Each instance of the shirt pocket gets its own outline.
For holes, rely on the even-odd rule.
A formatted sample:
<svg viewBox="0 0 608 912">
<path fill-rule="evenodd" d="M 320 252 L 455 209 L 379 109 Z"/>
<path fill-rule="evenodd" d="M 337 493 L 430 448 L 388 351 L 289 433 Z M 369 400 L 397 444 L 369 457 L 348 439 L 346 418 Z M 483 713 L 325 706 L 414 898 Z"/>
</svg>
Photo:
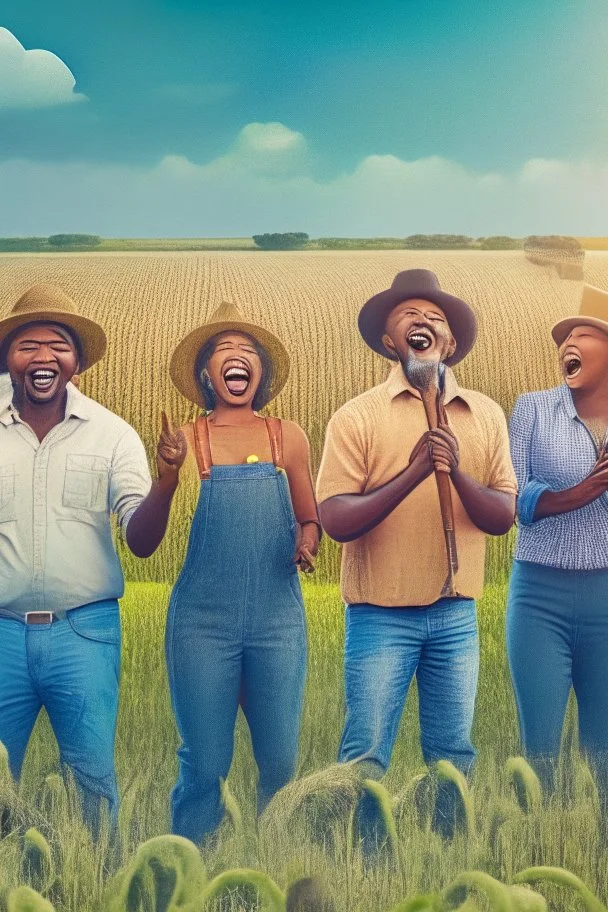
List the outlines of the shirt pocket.
<svg viewBox="0 0 608 912">
<path fill-rule="evenodd" d="M 14 521 L 16 518 L 16 502 L 15 479 L 15 464 L 0 466 L 0 522 Z"/>
<path fill-rule="evenodd" d="M 62 502 L 64 506 L 69 508 L 95 512 L 108 512 L 109 464 L 109 459 L 103 456 L 82 454 L 67 454 Z"/>
</svg>

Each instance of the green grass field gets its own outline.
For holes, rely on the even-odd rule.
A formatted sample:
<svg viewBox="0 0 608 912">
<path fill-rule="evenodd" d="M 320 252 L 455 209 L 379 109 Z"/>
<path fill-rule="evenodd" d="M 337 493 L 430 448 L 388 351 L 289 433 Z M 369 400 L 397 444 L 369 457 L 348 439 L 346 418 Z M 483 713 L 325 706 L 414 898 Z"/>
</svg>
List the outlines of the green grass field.
<svg viewBox="0 0 608 912">
<path fill-rule="evenodd" d="M 417 815 L 411 784 L 414 776 L 424 770 L 419 745 L 415 687 L 410 692 L 385 786 L 398 800 L 395 810 L 399 841 L 398 855 L 381 855 L 376 866 L 366 869 L 347 822 L 353 801 L 330 813 L 328 802 L 315 794 L 314 783 L 298 783 L 299 792 L 308 792 L 307 814 L 286 815 L 295 795 L 288 789 L 272 803 L 256 830 L 253 811 L 255 771 L 246 724 L 239 714 L 229 786 L 244 816 L 244 830 L 236 830 L 227 819 L 222 826 L 217 844 L 203 855 L 210 876 L 225 868 L 244 866 L 264 869 L 283 888 L 298 877 L 310 874 L 322 876 L 340 912 L 389 912 L 398 901 L 417 892 L 446 886 L 460 871 L 478 868 L 508 882 L 516 872 L 532 864 L 561 865 L 573 871 L 606 900 L 608 853 L 598 848 L 596 797 L 585 767 L 580 761 L 565 769 L 558 797 L 538 813 L 526 815 L 518 807 L 504 771 L 505 759 L 519 752 L 515 709 L 507 670 L 504 643 L 505 582 L 489 585 L 478 608 L 482 660 L 474 733 L 479 759 L 471 785 L 475 809 L 474 832 L 445 844 L 429 830 L 424 808 Z M 131 583 L 123 601 L 123 658 L 117 761 L 122 800 L 120 839 L 123 864 L 143 840 L 168 831 L 168 797 L 176 775 L 177 736 L 170 708 L 163 650 L 164 621 L 170 588 L 164 584 Z M 113 867 L 104 842 L 95 850 L 73 809 L 66 809 L 43 778 L 57 769 L 56 748 L 45 717 L 41 717 L 31 743 L 19 791 L 24 803 L 17 825 L 0 840 L 0 898 L 25 878 L 19 864 L 23 828 L 33 824 L 48 836 L 60 882 L 48 892 L 57 910 L 73 912 L 105 909 L 104 888 Z M 317 773 L 317 787 L 340 779 L 331 767 L 335 760 L 344 712 L 342 676 L 343 610 L 337 586 L 306 582 L 304 589 L 309 629 L 309 677 L 302 730 L 298 777 Z M 571 895 L 553 887 L 542 887 L 553 909 L 577 909 Z M 213 907 L 232 912 L 250 907 L 241 894 L 234 892 Z M 311 833 L 311 822 L 324 814 L 326 839 L 324 847 Z M 567 757 L 573 753 L 572 718 L 565 734 Z M 142 905 L 146 912 L 159 911 Z"/>
</svg>

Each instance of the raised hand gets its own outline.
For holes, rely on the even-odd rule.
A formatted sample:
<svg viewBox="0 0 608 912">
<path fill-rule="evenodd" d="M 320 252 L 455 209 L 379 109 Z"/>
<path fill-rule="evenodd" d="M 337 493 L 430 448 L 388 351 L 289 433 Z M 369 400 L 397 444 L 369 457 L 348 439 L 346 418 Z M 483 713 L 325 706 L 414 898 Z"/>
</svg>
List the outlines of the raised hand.
<svg viewBox="0 0 608 912">
<path fill-rule="evenodd" d="M 176 478 L 187 454 L 187 444 L 185 436 L 181 429 L 174 430 L 171 420 L 163 410 L 161 416 L 161 433 L 157 447 L 157 465 L 159 478 L 172 477 Z"/>
<path fill-rule="evenodd" d="M 597 459 L 588 476 L 584 479 L 583 484 L 587 483 L 597 489 L 608 490 L 608 454 L 603 446 Z"/>
</svg>

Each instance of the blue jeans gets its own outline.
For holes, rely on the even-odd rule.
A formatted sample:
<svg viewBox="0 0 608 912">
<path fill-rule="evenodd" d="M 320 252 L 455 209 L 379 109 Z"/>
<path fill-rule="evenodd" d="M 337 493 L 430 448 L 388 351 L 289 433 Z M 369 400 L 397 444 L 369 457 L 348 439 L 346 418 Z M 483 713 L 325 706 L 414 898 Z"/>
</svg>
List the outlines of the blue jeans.
<svg viewBox="0 0 608 912">
<path fill-rule="evenodd" d="M 339 751 L 339 762 L 354 760 L 365 761 L 365 771 L 375 778 L 382 776 L 388 767 L 409 686 L 415 673 L 418 687 L 422 752 L 427 765 L 445 758 L 466 774 L 473 764 L 476 754 L 471 738 L 479 663 L 479 650 L 475 603 L 473 599 L 443 598 L 428 606 L 420 607 L 386 608 L 364 603 L 347 606 L 345 656 L 346 718 Z M 455 797 L 448 787 L 437 803 L 435 825 L 445 835 L 451 835 L 452 806 Z"/>
<path fill-rule="evenodd" d="M 573 571 L 516 560 L 511 573 L 507 613 L 507 645 L 509 662 L 515 693 L 524 752 L 535 767 L 546 789 L 552 791 L 567 702 L 572 687 L 577 698 L 580 747 L 594 768 L 603 805 L 608 808 L 608 570 Z"/>
<path fill-rule="evenodd" d="M 286 474 L 270 463 L 260 463 L 212 466 L 210 478 L 202 481 L 197 508 L 192 525 L 185 564 L 171 595 L 167 622 L 166 651 L 172 705 L 182 743 L 178 750 L 179 775 L 171 797 L 172 831 L 197 843 L 217 828 L 223 814 L 220 798 L 220 778 L 227 778 L 232 759 L 235 720 L 240 702 L 249 726 L 255 759 L 259 770 L 258 811 L 262 810 L 275 792 L 289 781 L 295 771 L 306 670 L 306 632 L 303 600 L 294 560 L 295 523 Z"/>
<path fill-rule="evenodd" d="M 117 715 L 120 662 L 120 622 L 118 601 L 108 600 L 68 611 L 66 618 L 49 624 L 27 625 L 16 619 L 0 617 L 0 741 L 7 747 L 12 776 L 19 777 L 28 741 L 41 708 L 45 706 L 58 744 L 61 762 L 72 770 L 81 795 L 84 821 L 97 834 L 102 799 L 107 799 L 112 823 L 117 823 L 118 795 L 114 764 L 114 745 Z"/>
</svg>

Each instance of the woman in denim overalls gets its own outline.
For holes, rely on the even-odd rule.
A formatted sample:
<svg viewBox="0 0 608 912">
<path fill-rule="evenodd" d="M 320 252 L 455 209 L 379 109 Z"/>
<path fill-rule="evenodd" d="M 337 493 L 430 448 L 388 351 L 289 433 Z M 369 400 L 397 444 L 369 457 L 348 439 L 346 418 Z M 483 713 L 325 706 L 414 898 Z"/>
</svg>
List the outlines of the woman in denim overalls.
<svg viewBox="0 0 608 912">
<path fill-rule="evenodd" d="M 158 452 L 169 461 L 184 447 L 184 437 L 195 456 L 201 483 L 185 562 L 171 595 L 166 634 L 166 652 L 172 703 L 182 743 L 179 749 L 179 777 L 172 794 L 172 831 L 196 842 L 215 830 L 221 819 L 220 778 L 226 778 L 232 761 L 234 728 L 239 701 L 247 719 L 259 772 L 258 811 L 292 777 L 295 768 L 306 670 L 305 616 L 297 569 L 312 570 L 320 533 L 309 465 L 308 442 L 302 430 L 292 422 L 258 416 L 255 411 L 276 396 L 286 381 L 289 364 L 286 350 L 275 336 L 262 328 L 245 322 L 234 305 L 221 305 L 208 323 L 188 335 L 176 349 L 170 365 L 174 384 L 190 399 L 213 410 L 174 435 L 166 424 Z"/>
</svg>

